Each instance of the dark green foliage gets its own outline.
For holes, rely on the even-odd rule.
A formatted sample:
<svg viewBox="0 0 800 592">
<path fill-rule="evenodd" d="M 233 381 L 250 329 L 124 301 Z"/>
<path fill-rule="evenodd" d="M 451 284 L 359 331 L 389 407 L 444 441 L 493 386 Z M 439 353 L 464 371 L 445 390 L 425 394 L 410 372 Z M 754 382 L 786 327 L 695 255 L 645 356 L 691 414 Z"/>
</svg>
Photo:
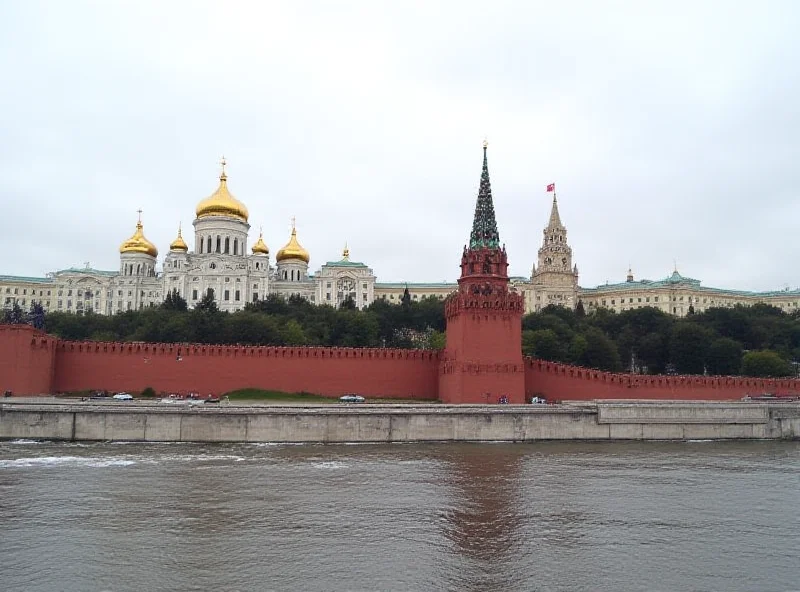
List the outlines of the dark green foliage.
<svg viewBox="0 0 800 592">
<path fill-rule="evenodd" d="M 761 377 L 779 377 L 788 376 L 793 374 L 790 364 L 774 351 L 752 351 L 745 354 L 742 359 L 742 374 L 746 376 Z"/>
<path fill-rule="evenodd" d="M 707 360 L 707 366 L 709 374 L 718 375 L 731 375 L 738 374 L 742 364 L 742 345 L 737 341 L 727 337 L 723 337 L 715 340 L 711 343 L 708 353 Z"/>
<path fill-rule="evenodd" d="M 559 307 L 548 306 L 540 312 L 523 316 L 523 353 L 544 359 L 610 370 L 615 369 L 650 374 L 665 373 L 668 369 L 684 374 L 736 375 L 741 372 L 753 375 L 781 375 L 792 370 L 791 362 L 800 360 L 800 312 L 788 314 L 773 306 L 760 304 L 750 307 L 714 308 L 679 319 L 650 306 L 618 313 L 605 309 L 600 309 L 584 315 Z M 775 358 L 756 356 L 743 368 L 743 352 L 750 350 L 771 350 L 783 363 L 775 363 Z M 609 351 L 609 344 L 613 346 L 616 356 Z"/>
<path fill-rule="evenodd" d="M 339 308 L 343 310 L 356 310 L 357 306 L 352 296 L 348 294 L 340 304 Z"/>
<path fill-rule="evenodd" d="M 576 306 L 575 312 L 575 316 L 578 318 L 582 318 L 586 316 L 586 314 L 584 306 L 582 300 L 579 300 Z"/>
<path fill-rule="evenodd" d="M 167 293 L 164 301 L 161 305 L 162 309 L 166 310 L 183 311 L 187 311 L 188 308 L 186 300 L 180 296 L 176 288 Z"/>
<path fill-rule="evenodd" d="M 380 299 L 361 312 L 355 306 L 336 309 L 328 305 L 317 306 L 300 297 L 283 298 L 275 295 L 247 305 L 244 310 L 233 313 L 219 312 L 212 293 L 207 293 L 194 310 L 182 311 L 172 298 L 170 305 L 123 312 L 112 316 L 96 315 L 78 315 L 54 312 L 46 316 L 48 331 L 68 340 L 141 341 L 176 343 L 206 343 L 285 346 L 397 347 L 428 349 L 442 349 L 444 345 L 444 301 L 437 298 L 424 298 L 416 302 L 409 296 L 405 304 L 392 304 Z"/>
<path fill-rule="evenodd" d="M 214 313 L 218 312 L 218 308 L 216 303 L 214 294 L 213 290 L 209 288 L 195 308 L 195 311 L 199 311 L 203 312 Z"/>
<path fill-rule="evenodd" d="M 670 359 L 677 372 L 683 374 L 704 374 L 707 355 L 714 335 L 702 326 L 683 320 L 678 322 L 673 326 L 670 337 Z"/>
</svg>

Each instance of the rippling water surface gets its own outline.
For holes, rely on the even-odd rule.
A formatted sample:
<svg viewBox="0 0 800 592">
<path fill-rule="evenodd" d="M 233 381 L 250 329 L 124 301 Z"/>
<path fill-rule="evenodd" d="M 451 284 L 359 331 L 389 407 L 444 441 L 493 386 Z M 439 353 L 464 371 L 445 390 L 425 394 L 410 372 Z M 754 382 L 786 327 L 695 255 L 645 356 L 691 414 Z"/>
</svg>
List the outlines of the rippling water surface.
<svg viewBox="0 0 800 592">
<path fill-rule="evenodd" d="M 313 446 L 154 444 L 69 444 L 18 441 L 0 444 L 0 589 L 7 591 L 47 591 L 456 590 L 461 591 L 800 590 L 800 442 L 581 443 Z"/>
</svg>

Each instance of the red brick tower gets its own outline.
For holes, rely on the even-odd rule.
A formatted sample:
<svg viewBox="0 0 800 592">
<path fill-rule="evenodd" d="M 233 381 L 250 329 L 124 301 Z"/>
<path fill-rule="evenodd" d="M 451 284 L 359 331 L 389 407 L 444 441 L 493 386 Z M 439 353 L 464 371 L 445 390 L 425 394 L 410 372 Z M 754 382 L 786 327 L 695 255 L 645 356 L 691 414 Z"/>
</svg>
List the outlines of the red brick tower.
<svg viewBox="0 0 800 592">
<path fill-rule="evenodd" d="M 505 245 L 501 247 L 493 205 L 486 153 L 487 146 L 484 142 L 483 168 L 469 245 L 463 250 L 458 291 L 448 296 L 444 306 L 447 322 L 446 345 L 439 372 L 439 397 L 443 403 L 498 403 L 501 397 L 506 397 L 509 403 L 525 403 L 524 370 L 521 347 L 521 319 L 523 311 L 523 297 L 509 291 L 508 265 Z"/>
</svg>

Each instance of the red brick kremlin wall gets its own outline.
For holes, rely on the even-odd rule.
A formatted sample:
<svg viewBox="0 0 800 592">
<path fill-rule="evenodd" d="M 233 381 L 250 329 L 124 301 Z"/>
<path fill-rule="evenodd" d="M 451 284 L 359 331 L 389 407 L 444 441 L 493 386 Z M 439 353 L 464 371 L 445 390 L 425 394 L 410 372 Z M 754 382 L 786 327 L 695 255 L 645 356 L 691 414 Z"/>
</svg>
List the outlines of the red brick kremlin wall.
<svg viewBox="0 0 800 592">
<path fill-rule="evenodd" d="M 381 349 L 253 347 L 63 341 L 24 325 L 0 325 L 0 391 L 11 390 L 16 396 L 97 389 L 138 392 L 149 386 L 160 392 L 216 394 L 249 387 L 295 392 L 303 391 L 332 396 L 353 392 L 372 397 L 438 398 L 439 353 L 423 351 Z M 526 396 L 541 395 L 553 400 L 632 399 L 735 400 L 747 394 L 800 394 L 800 381 L 725 377 L 641 376 L 610 373 L 527 358 L 524 362 Z"/>
<path fill-rule="evenodd" d="M 543 396 L 550 400 L 633 399 L 652 400 L 737 400 L 746 395 L 769 393 L 784 395 L 800 395 L 800 381 L 795 379 L 765 379 L 738 377 L 636 375 L 605 372 L 530 358 L 525 358 L 526 394 Z"/>
<path fill-rule="evenodd" d="M 8 389 L 19 395 L 97 390 L 141 392 L 147 386 L 160 392 L 218 394 L 249 387 L 290 392 L 308 392 L 331 396 L 352 393 L 373 397 L 436 399 L 438 383 L 438 354 L 431 351 L 354 348 L 300 347 L 260 347 L 64 341 L 45 335 L 26 326 L 0 326 L 0 391 Z M 50 358 L 39 355 L 41 342 L 49 343 Z"/>
</svg>

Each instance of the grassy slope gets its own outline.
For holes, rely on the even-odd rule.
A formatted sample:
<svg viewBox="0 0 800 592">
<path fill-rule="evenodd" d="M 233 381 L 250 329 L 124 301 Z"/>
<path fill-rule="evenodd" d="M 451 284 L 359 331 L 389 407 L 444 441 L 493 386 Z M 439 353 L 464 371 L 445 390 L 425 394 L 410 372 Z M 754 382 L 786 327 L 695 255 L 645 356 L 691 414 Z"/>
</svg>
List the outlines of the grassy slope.
<svg viewBox="0 0 800 592">
<path fill-rule="evenodd" d="M 299 401 L 325 403 L 336 402 L 338 399 L 316 395 L 309 393 L 290 393 L 279 391 L 273 391 L 250 388 L 246 389 L 239 389 L 224 394 L 231 400 L 265 400 L 288 401 Z"/>
<path fill-rule="evenodd" d="M 333 403 L 338 402 L 338 397 L 326 397 L 309 393 L 290 393 L 279 391 L 264 390 L 252 388 L 240 389 L 224 394 L 231 400 L 261 400 L 284 401 L 310 402 L 319 403 Z M 368 398 L 366 400 L 370 403 L 388 403 L 392 404 L 411 403 L 436 403 L 436 400 L 425 400 L 382 398 Z"/>
</svg>

